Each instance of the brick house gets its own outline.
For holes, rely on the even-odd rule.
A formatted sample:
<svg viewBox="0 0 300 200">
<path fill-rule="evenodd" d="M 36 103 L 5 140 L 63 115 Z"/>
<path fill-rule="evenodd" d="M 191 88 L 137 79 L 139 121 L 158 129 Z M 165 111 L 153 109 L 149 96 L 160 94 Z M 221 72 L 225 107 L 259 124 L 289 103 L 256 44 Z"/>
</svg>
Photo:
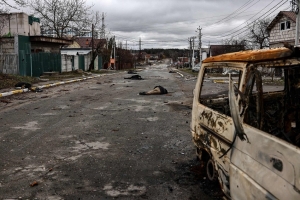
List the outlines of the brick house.
<svg viewBox="0 0 300 200">
<path fill-rule="evenodd" d="M 270 48 L 283 47 L 285 42 L 286 43 L 293 45 L 295 44 L 295 40 L 296 20 L 296 15 L 294 12 L 290 11 L 280 11 L 277 15 L 271 22 L 267 28 L 267 30 L 269 33 L 269 40 Z"/>
</svg>

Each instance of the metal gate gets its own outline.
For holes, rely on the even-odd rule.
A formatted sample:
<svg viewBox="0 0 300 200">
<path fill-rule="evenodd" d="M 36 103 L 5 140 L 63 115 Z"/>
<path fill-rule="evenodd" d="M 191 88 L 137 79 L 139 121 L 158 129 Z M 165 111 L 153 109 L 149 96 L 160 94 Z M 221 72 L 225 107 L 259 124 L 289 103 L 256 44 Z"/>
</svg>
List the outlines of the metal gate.
<svg viewBox="0 0 300 200">
<path fill-rule="evenodd" d="M 32 68 L 32 72 L 33 70 L 32 76 L 36 77 L 41 75 L 45 72 L 51 72 L 53 71 L 61 73 L 61 54 L 57 53 L 33 53 L 31 54 Z"/>
<path fill-rule="evenodd" d="M 43 53 L 45 52 L 37 53 L 32 53 L 31 50 L 31 44 L 28 36 L 18 36 L 19 56 L 19 74 L 23 76 L 30 76 L 37 77 L 43 74 L 43 72 L 56 71 L 61 73 L 61 54 L 59 53 Z"/>
<path fill-rule="evenodd" d="M 80 55 L 78 56 L 79 62 L 79 69 L 83 69 L 81 70 L 85 71 L 85 59 L 84 55 Z"/>
</svg>

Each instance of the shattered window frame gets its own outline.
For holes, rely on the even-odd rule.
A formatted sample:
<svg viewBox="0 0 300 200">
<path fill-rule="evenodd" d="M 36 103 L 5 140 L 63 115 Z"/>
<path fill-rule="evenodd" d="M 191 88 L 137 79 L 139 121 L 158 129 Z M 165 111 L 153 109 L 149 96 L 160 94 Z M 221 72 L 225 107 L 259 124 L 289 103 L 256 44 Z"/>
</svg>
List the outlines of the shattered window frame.
<svg viewBox="0 0 300 200">
<path fill-rule="evenodd" d="M 223 74 L 229 69 L 233 71 L 238 71 L 239 73 L 234 75 L 230 75 L 234 78 L 235 82 L 236 80 L 235 85 L 239 88 L 242 80 L 243 72 L 243 68 L 241 68 L 240 64 L 234 64 L 230 63 L 227 64 L 225 63 L 218 65 L 205 66 L 203 72 L 204 73 L 203 78 L 201 81 L 201 86 L 199 95 L 198 100 L 199 103 L 202 104 L 207 107 L 216 111 L 221 114 L 231 117 L 229 105 L 228 95 L 229 87 L 229 74 Z M 214 82 L 215 85 L 218 91 L 219 92 L 211 93 L 207 94 L 208 91 L 211 92 L 211 90 L 203 91 L 206 89 L 205 84 L 206 81 L 210 81 Z M 207 79 L 211 76 L 211 73 L 218 73 L 217 77 L 222 78 L 222 80 L 211 80 Z"/>
<path fill-rule="evenodd" d="M 262 65 L 260 66 L 255 66 L 263 77 L 266 68 L 270 73 L 268 78 L 275 77 L 275 71 L 277 68 L 277 79 L 283 82 L 278 86 L 271 86 L 263 82 L 261 83 L 262 93 L 261 99 L 257 99 L 258 95 L 256 83 L 254 79 L 248 100 L 247 110 L 246 108 L 243 122 L 266 133 L 274 136 L 286 141 L 287 142 L 296 146 L 300 147 L 300 133 L 299 122 L 300 118 L 299 113 L 300 103 L 299 99 L 300 95 L 300 69 L 299 65 L 291 66 L 278 66 L 274 67 L 270 66 L 266 67 Z M 293 87 L 296 83 L 297 87 Z M 258 102 L 262 104 L 259 106 Z"/>
</svg>

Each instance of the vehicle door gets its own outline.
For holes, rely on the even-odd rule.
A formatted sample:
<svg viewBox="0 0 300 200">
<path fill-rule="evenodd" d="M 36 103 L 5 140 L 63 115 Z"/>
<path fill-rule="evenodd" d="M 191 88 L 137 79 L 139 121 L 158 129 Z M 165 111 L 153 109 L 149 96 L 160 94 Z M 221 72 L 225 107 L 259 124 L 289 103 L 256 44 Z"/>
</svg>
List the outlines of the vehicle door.
<svg viewBox="0 0 300 200">
<path fill-rule="evenodd" d="M 233 128 L 233 123 L 231 118 L 228 97 L 228 78 L 229 74 L 224 74 L 224 66 L 235 69 L 235 72 L 232 76 L 237 86 L 239 85 L 243 72 L 240 64 L 232 64 L 228 63 L 224 64 L 218 64 L 218 66 L 207 63 L 201 69 L 194 96 L 193 110 L 192 129 L 194 132 L 193 136 L 194 142 L 198 148 L 204 148 L 210 154 L 209 156 L 218 174 L 218 178 L 224 192 L 229 196 L 229 173 L 230 151 L 230 147 L 234 135 Z M 213 179 L 215 174 L 211 174 L 208 178 Z"/>
<path fill-rule="evenodd" d="M 300 199 L 300 182 L 299 178 L 300 174 L 300 153 L 299 148 L 290 143 L 285 132 L 285 125 L 284 121 L 287 115 L 286 106 L 288 106 L 285 84 L 283 82 L 282 87 L 273 87 L 278 91 L 271 91 L 266 78 L 262 78 L 262 70 L 253 66 L 248 72 L 245 81 L 245 90 L 243 95 L 239 92 L 234 92 L 234 86 L 230 83 L 230 92 L 229 97 L 234 100 L 230 104 L 232 115 L 240 117 L 240 120 L 234 120 L 235 126 L 243 127 L 239 134 L 245 135 L 246 140 L 242 141 L 237 137 L 233 145 L 230 158 L 231 159 L 230 170 L 230 187 L 232 199 Z M 247 107 L 241 116 L 243 107 Z M 271 68 L 266 71 L 272 71 Z M 290 77 L 289 74 L 284 77 Z M 233 109 L 239 106 L 239 109 Z M 240 94 L 238 98 L 236 94 Z"/>
</svg>

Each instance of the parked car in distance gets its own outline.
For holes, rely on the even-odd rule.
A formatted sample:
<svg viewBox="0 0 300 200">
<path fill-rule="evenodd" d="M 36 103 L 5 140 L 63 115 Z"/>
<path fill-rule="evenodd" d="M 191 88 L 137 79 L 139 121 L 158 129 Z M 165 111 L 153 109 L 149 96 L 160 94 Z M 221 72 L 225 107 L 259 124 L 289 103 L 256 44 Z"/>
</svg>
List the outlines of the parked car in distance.
<svg viewBox="0 0 300 200">
<path fill-rule="evenodd" d="M 199 72 L 201 65 L 201 63 L 196 64 L 192 69 L 192 72 Z"/>
</svg>

